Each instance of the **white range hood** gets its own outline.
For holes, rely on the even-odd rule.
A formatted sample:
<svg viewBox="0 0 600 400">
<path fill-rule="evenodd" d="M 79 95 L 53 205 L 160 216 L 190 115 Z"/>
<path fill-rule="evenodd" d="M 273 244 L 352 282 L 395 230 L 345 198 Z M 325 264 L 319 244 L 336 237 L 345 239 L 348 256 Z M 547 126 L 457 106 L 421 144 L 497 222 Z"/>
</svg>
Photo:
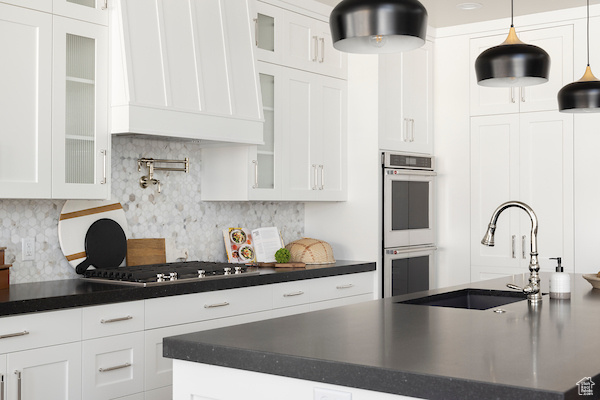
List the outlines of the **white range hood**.
<svg viewBox="0 0 600 400">
<path fill-rule="evenodd" d="M 115 0 L 113 4 L 111 27 L 112 71 L 112 113 L 111 130 L 112 134 L 151 135 L 166 138 L 253 144 L 262 144 L 263 119 L 258 76 L 256 71 L 250 21 L 251 17 L 248 0 Z"/>
</svg>

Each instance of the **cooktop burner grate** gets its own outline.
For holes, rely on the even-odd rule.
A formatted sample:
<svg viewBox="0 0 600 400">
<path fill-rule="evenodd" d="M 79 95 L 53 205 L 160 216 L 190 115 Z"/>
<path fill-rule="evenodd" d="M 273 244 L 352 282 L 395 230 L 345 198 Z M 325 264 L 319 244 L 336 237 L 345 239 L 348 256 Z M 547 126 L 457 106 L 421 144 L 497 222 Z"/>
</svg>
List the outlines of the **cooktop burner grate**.
<svg viewBox="0 0 600 400">
<path fill-rule="evenodd" d="M 136 266 L 132 266 L 109 269 L 89 269 L 86 271 L 83 279 L 98 282 L 137 285 L 141 286 L 188 282 L 192 280 L 205 280 L 219 278 L 226 278 L 247 275 L 259 274 L 258 269 L 249 267 L 242 264 L 233 264 L 221 262 L 187 261 L 189 262 L 182 262 Z"/>
</svg>

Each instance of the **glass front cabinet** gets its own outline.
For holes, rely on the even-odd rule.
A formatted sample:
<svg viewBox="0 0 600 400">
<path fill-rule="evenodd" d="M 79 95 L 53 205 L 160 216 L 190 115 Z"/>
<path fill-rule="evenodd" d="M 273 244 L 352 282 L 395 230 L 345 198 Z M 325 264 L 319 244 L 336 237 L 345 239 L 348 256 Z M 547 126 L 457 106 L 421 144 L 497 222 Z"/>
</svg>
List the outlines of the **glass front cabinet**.
<svg viewBox="0 0 600 400">
<path fill-rule="evenodd" d="M 110 170 L 108 123 L 108 40 L 107 27 L 55 16 L 54 21 L 53 107 L 52 135 L 53 139 L 52 158 L 53 162 L 52 198 L 105 198 L 109 196 L 108 182 Z"/>
</svg>

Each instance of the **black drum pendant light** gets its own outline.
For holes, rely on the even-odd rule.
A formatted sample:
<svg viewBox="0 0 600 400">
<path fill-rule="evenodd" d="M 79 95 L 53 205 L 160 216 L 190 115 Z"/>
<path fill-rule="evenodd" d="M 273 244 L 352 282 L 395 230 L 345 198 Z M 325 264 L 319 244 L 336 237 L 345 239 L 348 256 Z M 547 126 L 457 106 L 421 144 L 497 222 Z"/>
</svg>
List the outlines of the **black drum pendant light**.
<svg viewBox="0 0 600 400">
<path fill-rule="evenodd" d="M 427 24 L 427 12 L 424 6 L 417 0 L 342 0 L 332 11 L 330 17 L 330 25 L 334 47 L 342 52 L 368 54 L 391 53 L 411 50 L 420 47 L 425 43 Z"/>
<path fill-rule="evenodd" d="M 517 87 L 530 86 L 544 83 L 548 81 L 550 66 L 550 58 L 546 51 L 537 46 L 524 43 L 518 39 L 513 22 L 513 1 L 511 0 L 511 26 L 507 39 L 501 44 L 486 50 L 479 55 L 475 62 L 475 66 L 478 84 L 482 86 L 495 87 Z"/>
<path fill-rule="evenodd" d="M 589 46 L 589 26 L 590 22 L 589 13 L 589 0 L 587 0 L 587 65 L 585 73 L 581 79 L 565 86 L 559 91 L 558 96 L 559 111 L 570 113 L 581 113 L 600 112 L 600 82 L 593 74 L 590 67 Z"/>
</svg>

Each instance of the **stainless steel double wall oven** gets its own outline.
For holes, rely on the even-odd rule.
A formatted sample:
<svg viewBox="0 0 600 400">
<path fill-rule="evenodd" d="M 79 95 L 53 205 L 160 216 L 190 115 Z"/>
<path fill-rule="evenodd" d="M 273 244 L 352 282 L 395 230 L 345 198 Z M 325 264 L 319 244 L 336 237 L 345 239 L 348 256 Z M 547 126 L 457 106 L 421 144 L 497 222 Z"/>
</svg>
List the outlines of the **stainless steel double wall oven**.
<svg viewBox="0 0 600 400">
<path fill-rule="evenodd" d="M 387 297 L 431 289 L 434 280 L 435 225 L 434 206 L 434 182 L 436 174 L 434 170 L 434 158 L 430 156 L 385 152 L 382 154 L 383 170 L 383 294 Z"/>
</svg>

